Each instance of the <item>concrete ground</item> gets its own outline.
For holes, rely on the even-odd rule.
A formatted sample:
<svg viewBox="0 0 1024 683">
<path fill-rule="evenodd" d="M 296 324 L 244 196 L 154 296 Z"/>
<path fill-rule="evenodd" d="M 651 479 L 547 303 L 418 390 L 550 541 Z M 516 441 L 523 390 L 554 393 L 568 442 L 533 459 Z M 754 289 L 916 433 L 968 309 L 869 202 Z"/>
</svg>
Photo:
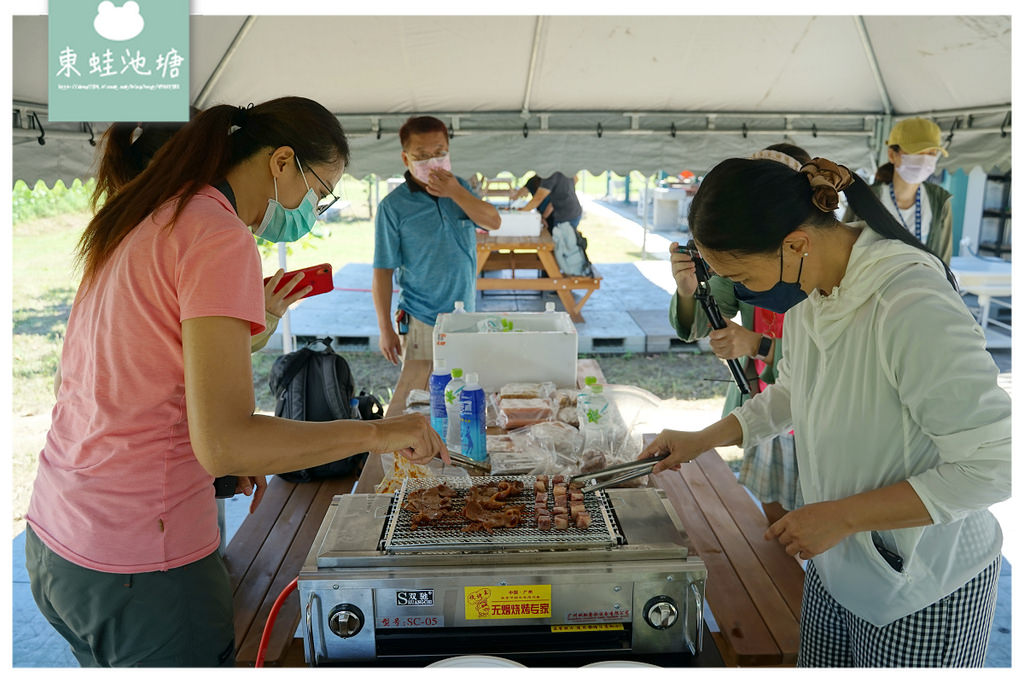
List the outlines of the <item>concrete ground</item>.
<svg viewBox="0 0 1024 683">
<path fill-rule="evenodd" d="M 674 285 L 667 262 L 669 243 L 689 238 L 684 231 L 646 232 L 636 223 L 635 207 L 586 201 L 585 211 L 600 212 L 620 225 L 622 232 L 654 258 L 640 262 L 599 265 L 605 280 L 582 309 L 586 322 L 577 325 L 581 352 L 653 352 L 669 350 L 679 343 L 668 324 L 666 311 Z M 298 305 L 291 316 L 291 332 L 297 336 L 335 336 L 335 349 L 377 349 L 377 329 L 370 290 L 370 265 L 348 264 L 335 273 L 336 291 L 307 300 Z M 12 662 L 14 667 L 77 667 L 67 645 L 40 615 L 33 601 L 24 564 L 24 532 L 13 539 Z M 996 611 L 986 662 L 987 667 L 1011 667 L 1012 658 L 1011 625 L 1011 564 L 1019 558 L 1014 511 L 1009 502 L 993 507 L 993 512 L 1001 521 L 1006 538 Z M 514 293 L 505 295 L 489 294 L 478 299 L 478 310 L 505 311 L 541 311 L 547 301 L 559 302 L 553 294 Z M 226 502 L 227 531 L 229 539 L 247 515 L 248 499 L 239 496 Z M 1010 392 L 1011 360 L 1005 340 L 998 339 L 991 349 L 1001 372 L 1000 383 Z"/>
</svg>

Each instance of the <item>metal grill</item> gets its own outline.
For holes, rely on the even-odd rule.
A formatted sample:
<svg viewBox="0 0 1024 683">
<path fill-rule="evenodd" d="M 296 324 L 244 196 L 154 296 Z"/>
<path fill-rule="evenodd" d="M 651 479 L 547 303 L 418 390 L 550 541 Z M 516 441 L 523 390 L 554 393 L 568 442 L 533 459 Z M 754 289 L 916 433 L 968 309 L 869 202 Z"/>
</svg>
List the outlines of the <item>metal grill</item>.
<svg viewBox="0 0 1024 683">
<path fill-rule="evenodd" d="M 533 476 L 506 476 L 502 477 L 469 477 L 406 479 L 393 500 L 379 550 L 394 554 L 409 552 L 453 552 L 563 550 L 585 548 L 605 548 L 620 544 L 623 537 L 615 521 L 610 502 L 603 490 L 584 495 L 584 507 L 591 517 L 589 529 L 543 530 L 537 529 L 534 515 L 535 497 Z M 516 528 L 496 528 L 490 533 L 486 531 L 466 532 L 462 530 L 470 521 L 463 516 L 465 494 L 471 486 L 504 481 L 523 481 L 524 492 L 508 499 L 507 504 L 524 506 L 523 522 Z M 452 501 L 452 513 L 436 523 L 411 529 L 411 521 L 414 513 L 401 509 L 406 497 L 412 491 L 432 488 L 443 483 L 456 491 Z M 553 495 L 549 486 L 549 502 L 553 502 Z"/>
</svg>

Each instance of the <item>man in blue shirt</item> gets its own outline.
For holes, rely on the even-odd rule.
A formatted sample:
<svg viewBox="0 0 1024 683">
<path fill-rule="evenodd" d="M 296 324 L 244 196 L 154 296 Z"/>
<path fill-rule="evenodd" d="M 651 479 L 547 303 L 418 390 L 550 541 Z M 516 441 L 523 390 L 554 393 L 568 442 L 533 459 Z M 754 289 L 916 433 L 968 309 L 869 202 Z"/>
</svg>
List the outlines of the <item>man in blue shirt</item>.
<svg viewBox="0 0 1024 683">
<path fill-rule="evenodd" d="M 455 301 L 464 301 L 467 311 L 474 311 L 476 295 L 476 227 L 494 231 L 501 225 L 497 208 L 471 194 L 467 181 L 451 173 L 448 132 L 443 122 L 433 116 L 410 117 L 399 131 L 406 182 L 394 190 L 381 201 L 376 214 L 373 295 L 380 331 L 380 350 L 395 365 L 399 360 L 432 359 L 432 331 L 438 313 L 452 311 Z M 392 277 L 400 288 L 398 307 L 399 331 L 408 330 L 400 337 L 391 318 Z"/>
</svg>

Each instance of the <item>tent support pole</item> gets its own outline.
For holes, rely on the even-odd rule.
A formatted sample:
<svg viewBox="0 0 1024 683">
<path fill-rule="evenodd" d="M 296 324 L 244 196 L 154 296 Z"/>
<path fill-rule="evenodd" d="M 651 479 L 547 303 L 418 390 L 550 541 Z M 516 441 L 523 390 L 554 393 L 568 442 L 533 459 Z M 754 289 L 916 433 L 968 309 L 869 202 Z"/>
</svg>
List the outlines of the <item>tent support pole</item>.
<svg viewBox="0 0 1024 683">
<path fill-rule="evenodd" d="M 524 118 L 528 116 L 534 76 L 544 20 L 544 16 L 538 16 L 536 19 L 530 59 L 521 114 Z"/>
<path fill-rule="evenodd" d="M 246 17 L 243 23 L 211 75 L 206 82 L 193 104 L 199 109 L 203 109 L 216 83 L 240 45 L 242 41 L 256 20 L 255 16 L 250 15 Z"/>
<path fill-rule="evenodd" d="M 862 16 L 854 16 L 854 21 L 863 46 L 868 63 L 874 76 L 881 100 L 883 104 L 884 112 L 887 116 L 891 116 L 893 112 L 891 101 L 878 64 L 877 57 L 873 48 Z"/>
</svg>

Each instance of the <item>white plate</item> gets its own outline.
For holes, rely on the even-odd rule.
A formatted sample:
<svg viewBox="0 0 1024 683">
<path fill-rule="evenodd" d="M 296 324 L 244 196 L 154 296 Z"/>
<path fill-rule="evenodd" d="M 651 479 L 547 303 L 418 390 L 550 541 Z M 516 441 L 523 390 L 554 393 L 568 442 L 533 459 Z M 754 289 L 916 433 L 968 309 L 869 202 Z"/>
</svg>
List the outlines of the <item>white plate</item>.
<svg viewBox="0 0 1024 683">
<path fill-rule="evenodd" d="M 500 667 L 509 668 L 527 668 L 523 665 L 511 660 L 499 657 L 480 655 L 470 655 L 466 656 L 457 656 L 438 661 L 427 666 L 427 668 L 434 667 L 459 668 Z"/>
<path fill-rule="evenodd" d="M 585 665 L 580 668 L 631 668 L 638 667 L 661 668 L 656 665 L 643 662 L 620 660 L 611 660 L 607 661 L 597 662 Z"/>
</svg>

